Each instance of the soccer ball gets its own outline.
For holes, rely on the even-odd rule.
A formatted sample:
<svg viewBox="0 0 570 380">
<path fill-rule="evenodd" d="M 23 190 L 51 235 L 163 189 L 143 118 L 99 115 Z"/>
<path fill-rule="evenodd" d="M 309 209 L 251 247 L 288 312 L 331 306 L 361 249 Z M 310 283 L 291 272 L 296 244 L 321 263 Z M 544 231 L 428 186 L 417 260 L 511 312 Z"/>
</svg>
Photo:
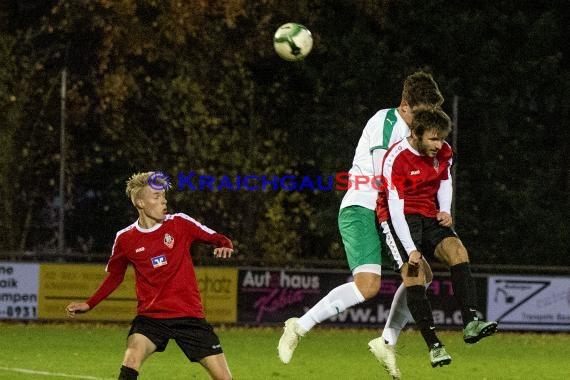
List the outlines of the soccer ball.
<svg viewBox="0 0 570 380">
<path fill-rule="evenodd" d="M 274 36 L 273 42 L 275 50 L 280 57 L 288 61 L 296 61 L 304 59 L 311 51 L 313 44 L 313 39 L 310 31 L 303 25 L 296 23 L 286 23 L 278 28 Z"/>
</svg>

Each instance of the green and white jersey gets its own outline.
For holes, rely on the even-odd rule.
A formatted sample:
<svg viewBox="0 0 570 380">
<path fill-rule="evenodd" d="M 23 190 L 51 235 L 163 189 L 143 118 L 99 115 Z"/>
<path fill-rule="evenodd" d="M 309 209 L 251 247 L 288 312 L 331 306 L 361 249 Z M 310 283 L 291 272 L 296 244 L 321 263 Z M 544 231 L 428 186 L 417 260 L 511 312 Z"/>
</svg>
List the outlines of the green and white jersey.
<svg viewBox="0 0 570 380">
<path fill-rule="evenodd" d="M 357 146 L 354 157 L 352 167 L 349 172 L 350 178 L 348 184 L 349 188 L 343 198 L 340 208 L 356 205 L 375 210 L 376 202 L 378 191 L 378 186 L 373 186 L 372 182 L 375 175 L 379 175 L 381 170 L 382 160 L 387 149 L 397 142 L 410 134 L 409 127 L 399 114 L 396 108 L 379 110 L 367 123 Z M 375 165 L 378 171 L 375 174 Z"/>
</svg>

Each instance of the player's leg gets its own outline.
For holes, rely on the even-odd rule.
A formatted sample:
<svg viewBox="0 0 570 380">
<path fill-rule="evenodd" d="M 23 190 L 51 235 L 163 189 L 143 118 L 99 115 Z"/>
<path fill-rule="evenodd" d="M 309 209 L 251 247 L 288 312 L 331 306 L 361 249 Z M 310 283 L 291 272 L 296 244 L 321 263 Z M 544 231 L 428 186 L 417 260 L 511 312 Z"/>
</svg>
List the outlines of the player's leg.
<svg viewBox="0 0 570 380">
<path fill-rule="evenodd" d="M 229 368 L 224 354 L 219 354 L 208 356 L 200 360 L 199 362 L 207 371 L 212 379 L 219 380 L 231 380 L 232 376 Z"/>
<path fill-rule="evenodd" d="M 476 343 L 481 339 L 495 333 L 497 329 L 497 323 L 493 321 L 485 321 L 481 320 L 482 316 L 477 307 L 477 300 L 476 285 L 471 273 L 467 250 L 457 236 L 445 236 L 436 246 L 435 251 L 436 257 L 449 265 L 454 295 L 461 306 L 461 310 L 464 328 L 464 341 L 467 343 Z"/>
<path fill-rule="evenodd" d="M 387 320 L 381 336 L 386 344 L 390 346 L 395 346 L 402 330 L 409 321 L 413 321 L 413 317 L 411 315 L 407 303 L 406 290 L 404 283 L 401 283 L 394 295 Z M 426 280 L 426 284 L 425 287 L 428 288 L 432 281 L 433 275 L 431 268 L 424 257 L 424 264 Z"/>
<path fill-rule="evenodd" d="M 353 271 L 354 281 L 343 284 L 333 289 L 302 316 L 298 318 L 290 318 L 285 323 L 284 331 L 279 341 L 278 352 L 280 360 L 285 364 L 289 363 L 301 337 L 302 337 L 316 325 L 344 311 L 348 308 L 373 297 L 378 293 L 380 286 L 381 263 L 380 258 L 380 243 L 377 231 L 374 211 L 358 206 L 343 208 L 339 213 L 339 227 L 345 248 L 349 265 Z"/>
<path fill-rule="evenodd" d="M 425 261 L 421 261 L 417 270 L 410 271 L 410 265 L 406 262 L 403 266 L 401 272 L 407 295 L 407 304 L 411 314 L 429 350 L 430 360 L 432 367 L 447 365 L 451 363 L 451 358 L 447 353 L 442 343 L 437 336 L 432 311 L 431 305 L 427 297 L 425 283 L 426 285 L 426 274 Z"/>
<path fill-rule="evenodd" d="M 219 338 L 210 324 L 203 318 L 181 318 L 168 321 L 169 327 L 173 333 L 172 337 L 188 359 L 192 362 L 197 362 L 201 364 L 213 380 L 231 380 L 232 376 L 224 354 L 221 345 Z"/>
<path fill-rule="evenodd" d="M 127 347 L 125 352 L 120 374 L 118 380 L 132 380 L 137 379 L 140 368 L 146 359 L 153 353 L 157 351 L 164 351 L 169 338 L 164 335 L 164 329 L 159 320 L 140 316 L 136 316 L 132 321 L 127 340 Z"/>
<path fill-rule="evenodd" d="M 127 348 L 125 352 L 120 374 L 118 380 L 132 380 L 137 379 L 140 368 L 145 360 L 156 350 L 156 346 L 150 339 L 143 335 L 138 333 L 130 334 L 127 340 Z"/>
<path fill-rule="evenodd" d="M 431 281 L 433 277 L 432 271 L 425 259 L 421 261 L 419 267 L 413 271 L 408 271 L 409 266 L 407 253 L 394 231 L 393 227 L 390 222 L 382 224 L 382 229 L 385 236 L 386 250 L 394 260 L 396 268 L 402 277 L 404 289 L 399 290 L 396 309 L 400 311 L 401 316 L 396 322 L 402 325 L 396 325 L 399 329 L 409 318 L 402 303 L 404 299 L 409 313 L 415 321 L 428 347 L 432 366 L 445 365 L 451 363 L 451 358 L 436 335 L 434 322 L 430 303 L 427 297 L 426 290 L 427 281 Z M 421 247 L 423 238 L 423 223 L 420 215 L 407 215 L 406 220 L 413 240 L 417 247 Z M 381 342 L 385 342 L 384 337 L 380 337 Z"/>
</svg>

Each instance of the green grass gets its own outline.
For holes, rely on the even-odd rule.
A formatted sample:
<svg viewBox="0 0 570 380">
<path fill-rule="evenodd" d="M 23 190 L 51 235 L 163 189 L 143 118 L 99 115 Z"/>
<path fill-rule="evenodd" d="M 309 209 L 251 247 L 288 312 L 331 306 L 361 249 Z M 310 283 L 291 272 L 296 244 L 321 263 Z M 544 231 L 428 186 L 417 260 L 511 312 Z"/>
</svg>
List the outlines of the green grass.
<svg viewBox="0 0 570 380">
<path fill-rule="evenodd" d="M 376 330 L 332 329 L 317 327 L 302 340 L 290 364 L 282 365 L 276 356 L 276 345 L 281 333 L 281 328 L 229 328 L 217 327 L 234 379 L 251 380 L 282 379 L 308 380 L 335 379 L 344 380 L 389 379 L 367 349 L 367 342 L 377 334 Z M 430 366 L 426 347 L 418 333 L 410 330 L 403 333 L 399 342 L 399 364 L 404 379 L 470 380 L 551 379 L 561 380 L 569 376 L 570 334 L 500 333 L 473 346 L 462 343 L 460 332 L 441 332 L 440 336 L 453 358 L 450 366 L 434 369 Z M 128 325 L 103 325 L 70 322 L 63 324 L 46 324 L 0 323 L 0 379 L 73 379 L 74 377 L 53 376 L 54 373 L 110 379 L 116 379 L 123 355 Z M 165 352 L 153 355 L 144 365 L 139 380 L 209 379 L 200 365 L 189 363 L 172 341 Z M 53 373 L 49 375 L 14 372 L 15 368 Z"/>
</svg>

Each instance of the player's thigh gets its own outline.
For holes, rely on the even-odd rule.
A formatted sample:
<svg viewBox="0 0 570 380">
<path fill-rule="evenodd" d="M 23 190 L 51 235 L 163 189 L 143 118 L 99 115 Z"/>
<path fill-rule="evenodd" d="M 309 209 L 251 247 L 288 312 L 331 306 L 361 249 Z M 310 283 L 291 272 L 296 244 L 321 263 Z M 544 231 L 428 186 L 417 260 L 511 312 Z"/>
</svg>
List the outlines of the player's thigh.
<svg viewBox="0 0 570 380">
<path fill-rule="evenodd" d="M 338 218 L 339 229 L 343 242 L 350 270 L 352 271 L 359 266 L 370 264 L 381 265 L 381 246 L 377 228 L 375 212 L 366 208 L 358 206 L 350 206 L 340 210 Z"/>
<path fill-rule="evenodd" d="M 207 371 L 213 379 L 220 380 L 228 380 L 232 379 L 232 376 L 224 354 L 219 354 L 208 356 L 200 360 L 199 362 Z"/>
<path fill-rule="evenodd" d="M 217 355 L 223 353 L 220 341 L 218 337 L 215 333 L 212 326 L 203 318 L 183 318 L 170 325 L 174 333 L 174 339 L 176 343 L 181 349 L 188 359 L 193 362 L 198 362 L 207 357 Z"/>
</svg>

